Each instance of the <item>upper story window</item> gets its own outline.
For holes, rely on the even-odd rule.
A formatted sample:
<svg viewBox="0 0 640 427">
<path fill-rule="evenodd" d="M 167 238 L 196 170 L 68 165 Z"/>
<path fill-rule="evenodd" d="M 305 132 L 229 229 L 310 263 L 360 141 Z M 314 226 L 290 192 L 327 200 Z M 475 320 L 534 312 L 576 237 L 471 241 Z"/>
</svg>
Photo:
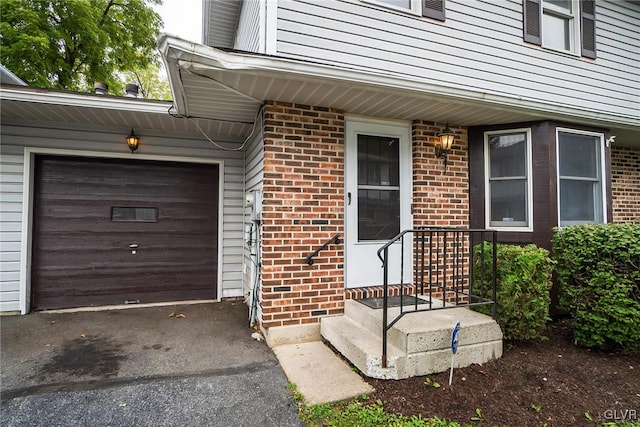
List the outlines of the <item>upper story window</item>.
<svg viewBox="0 0 640 427">
<path fill-rule="evenodd" d="M 558 185 L 559 226 L 565 226 L 589 223 L 602 223 L 606 221 L 605 214 L 605 187 L 603 177 L 604 135 L 600 133 L 583 132 L 567 129 L 557 129 Z"/>
<path fill-rule="evenodd" d="M 408 11 L 420 15 L 438 20 L 445 21 L 445 0 L 366 0 L 372 3 L 379 3 L 396 9 Z"/>
<path fill-rule="evenodd" d="M 596 58 L 595 35 L 595 0 L 523 0 L 524 22 L 524 40 L 551 49 L 576 54 L 591 58 Z"/>
<path fill-rule="evenodd" d="M 388 4 L 399 8 L 408 9 L 412 9 L 412 1 L 410 0 L 377 0 L 383 3 Z M 414 4 L 418 4 L 418 2 L 413 2 Z"/>
<path fill-rule="evenodd" d="M 486 214 L 487 226 L 491 228 L 501 228 L 514 231 L 530 231 L 532 222 L 531 157 L 530 129 L 516 129 L 514 130 L 489 132 L 485 132 L 485 164 Z"/>
<path fill-rule="evenodd" d="M 558 50 L 562 50 L 574 53 L 576 48 L 576 33 L 577 27 L 576 10 L 575 6 L 571 0 L 543 0 L 542 37 L 542 42 L 543 46 Z"/>
</svg>

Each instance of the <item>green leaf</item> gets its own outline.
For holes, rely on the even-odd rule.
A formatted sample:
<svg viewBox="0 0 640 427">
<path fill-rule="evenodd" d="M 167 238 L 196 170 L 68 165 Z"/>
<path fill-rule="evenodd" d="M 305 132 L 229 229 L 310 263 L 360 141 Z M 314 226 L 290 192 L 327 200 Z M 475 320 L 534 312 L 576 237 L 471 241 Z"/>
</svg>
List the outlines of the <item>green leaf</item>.
<svg viewBox="0 0 640 427">
<path fill-rule="evenodd" d="M 517 341 L 535 339 L 543 339 L 547 321 L 550 321 L 549 312 L 551 280 L 554 262 L 549 257 L 549 252 L 534 245 L 527 245 L 523 247 L 515 245 L 497 244 L 497 251 L 497 311 L 497 320 L 503 332 L 504 338 L 509 341 Z M 493 246 L 487 243 L 475 246 L 474 251 L 474 262 L 472 291 L 476 295 L 489 298 L 491 267 L 493 253 Z M 476 310 L 489 314 L 488 307 L 481 307 Z"/>
<path fill-rule="evenodd" d="M 570 313 L 574 320 L 574 328 L 575 340 L 579 345 L 603 349 L 620 348 L 635 350 L 640 347 L 640 224 L 602 224 L 569 227 L 554 231 L 553 248 L 556 263 L 556 272 L 560 288 L 560 303 L 562 308 Z"/>
<path fill-rule="evenodd" d="M 0 15 L 2 19 L 0 26 L 0 62 L 30 85 L 82 91 L 93 91 L 93 81 L 103 81 L 109 84 L 111 93 L 122 94 L 124 85 L 122 73 L 141 72 L 154 64 L 158 71 L 159 63 L 156 51 L 156 40 L 162 25 L 161 17 L 152 8 L 152 4 L 159 4 L 161 0 L 125 0 L 121 1 L 103 0 L 48 1 L 38 0 L 1 0 L 0 5 Z"/>
</svg>

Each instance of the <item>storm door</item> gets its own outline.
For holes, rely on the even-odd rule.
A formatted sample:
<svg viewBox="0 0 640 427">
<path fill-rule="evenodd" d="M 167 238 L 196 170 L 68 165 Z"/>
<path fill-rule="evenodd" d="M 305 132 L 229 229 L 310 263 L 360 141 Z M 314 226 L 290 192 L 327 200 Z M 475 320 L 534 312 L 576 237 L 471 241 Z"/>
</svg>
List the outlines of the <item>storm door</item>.
<svg viewBox="0 0 640 427">
<path fill-rule="evenodd" d="M 347 125 L 346 169 L 346 287 L 356 287 L 381 285 L 383 278 L 381 264 L 377 256 L 377 250 L 402 231 L 411 227 L 410 201 L 411 187 L 411 148 L 408 124 L 393 124 L 369 122 L 349 121 Z M 398 244 L 391 248 L 395 268 L 390 271 L 390 283 L 400 283 L 400 249 Z M 406 280 L 410 279 L 411 266 L 410 252 L 406 252 L 405 267 L 407 274 Z"/>
</svg>

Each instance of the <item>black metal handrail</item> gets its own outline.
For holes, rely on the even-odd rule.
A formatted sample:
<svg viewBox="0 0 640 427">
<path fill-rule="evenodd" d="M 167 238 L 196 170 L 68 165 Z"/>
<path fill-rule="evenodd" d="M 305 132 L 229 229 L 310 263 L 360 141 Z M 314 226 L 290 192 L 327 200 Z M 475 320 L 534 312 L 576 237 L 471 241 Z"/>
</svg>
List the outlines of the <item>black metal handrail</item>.
<svg viewBox="0 0 640 427">
<path fill-rule="evenodd" d="M 323 250 L 333 243 L 338 244 L 340 243 L 340 233 L 338 233 L 326 242 L 320 247 L 310 254 L 305 258 L 305 262 L 309 265 L 313 265 L 313 258 L 316 256 Z"/>
<path fill-rule="evenodd" d="M 383 296 L 382 367 L 387 368 L 387 336 L 389 329 L 406 314 L 410 313 L 467 306 L 475 306 L 490 305 L 492 317 L 496 316 L 496 294 L 497 234 L 496 230 L 475 229 L 440 228 L 426 227 L 403 231 L 379 249 L 376 253 L 382 262 L 383 272 Z M 399 246 L 400 252 L 399 260 L 400 284 L 400 313 L 392 321 L 388 319 L 389 273 L 390 266 L 389 249 L 395 245 Z M 490 242 L 492 246 L 491 272 L 488 279 L 486 268 L 486 254 L 484 242 Z M 433 306 L 433 296 L 436 291 L 442 293 L 443 299 L 441 306 Z M 405 265 L 410 265 L 413 279 L 412 283 L 405 283 Z M 412 294 L 415 298 L 413 306 L 403 305 L 403 298 Z M 411 243 L 411 262 L 405 259 L 405 252 L 407 241 Z M 474 249 L 476 253 L 476 264 L 481 268 L 479 272 L 474 272 Z M 448 302 L 448 295 L 453 297 L 453 302 Z M 479 243 L 484 243 L 476 248 Z"/>
</svg>

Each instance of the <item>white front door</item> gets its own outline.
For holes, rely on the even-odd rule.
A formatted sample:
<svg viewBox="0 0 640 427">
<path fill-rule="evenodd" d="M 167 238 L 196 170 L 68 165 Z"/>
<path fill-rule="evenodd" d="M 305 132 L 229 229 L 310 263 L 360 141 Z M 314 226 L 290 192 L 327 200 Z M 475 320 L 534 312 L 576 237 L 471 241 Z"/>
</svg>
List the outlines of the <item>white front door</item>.
<svg viewBox="0 0 640 427">
<path fill-rule="evenodd" d="M 411 228 L 411 195 L 412 187 L 410 123 L 392 123 L 361 120 L 348 120 L 346 124 L 346 228 L 345 237 L 346 263 L 346 287 L 374 286 L 383 284 L 383 274 L 382 265 L 377 256 L 377 250 L 403 230 Z M 390 251 L 394 266 L 389 273 L 389 284 L 400 284 L 400 244 L 395 244 Z M 409 243 L 405 249 L 404 269 L 405 283 L 409 283 L 411 276 L 411 246 Z"/>
</svg>

